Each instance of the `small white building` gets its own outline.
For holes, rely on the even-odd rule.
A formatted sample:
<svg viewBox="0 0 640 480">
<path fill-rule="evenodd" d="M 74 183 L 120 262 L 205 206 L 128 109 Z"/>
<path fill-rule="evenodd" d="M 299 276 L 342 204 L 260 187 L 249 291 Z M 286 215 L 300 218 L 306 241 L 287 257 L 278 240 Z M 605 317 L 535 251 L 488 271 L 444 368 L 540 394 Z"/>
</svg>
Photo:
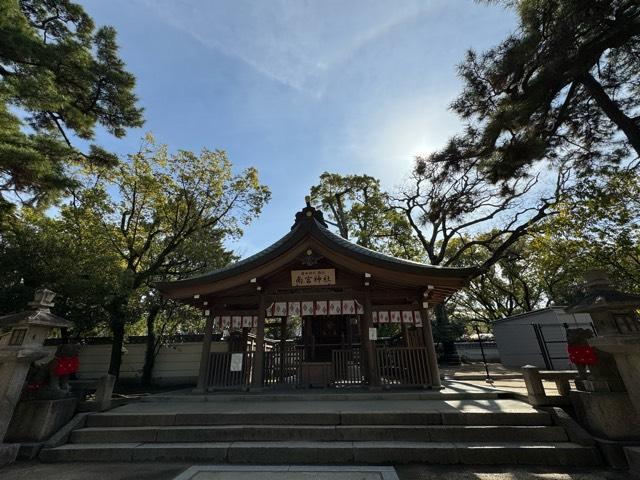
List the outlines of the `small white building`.
<svg viewBox="0 0 640 480">
<path fill-rule="evenodd" d="M 570 314 L 565 312 L 566 307 L 558 306 L 553 306 L 493 321 L 493 330 L 502 365 L 517 368 L 527 365 L 533 365 L 545 369 L 559 370 L 572 368 L 567 353 L 566 326 L 576 328 L 592 328 L 591 318 L 589 314 Z"/>
</svg>

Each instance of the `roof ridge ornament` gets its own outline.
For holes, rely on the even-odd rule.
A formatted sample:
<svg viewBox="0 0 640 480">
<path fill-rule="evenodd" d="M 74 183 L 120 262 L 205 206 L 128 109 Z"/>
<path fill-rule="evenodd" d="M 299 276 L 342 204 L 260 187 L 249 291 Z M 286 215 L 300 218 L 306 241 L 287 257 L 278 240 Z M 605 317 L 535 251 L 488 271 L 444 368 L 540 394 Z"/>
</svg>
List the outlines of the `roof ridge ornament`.
<svg viewBox="0 0 640 480">
<path fill-rule="evenodd" d="M 325 228 L 328 228 L 328 226 L 321 211 L 311 206 L 311 200 L 310 196 L 306 196 L 305 199 L 306 206 L 300 211 L 296 213 L 294 225 L 290 228 L 293 230 L 299 223 L 301 223 L 313 220 L 317 221 L 319 224 Z"/>
</svg>

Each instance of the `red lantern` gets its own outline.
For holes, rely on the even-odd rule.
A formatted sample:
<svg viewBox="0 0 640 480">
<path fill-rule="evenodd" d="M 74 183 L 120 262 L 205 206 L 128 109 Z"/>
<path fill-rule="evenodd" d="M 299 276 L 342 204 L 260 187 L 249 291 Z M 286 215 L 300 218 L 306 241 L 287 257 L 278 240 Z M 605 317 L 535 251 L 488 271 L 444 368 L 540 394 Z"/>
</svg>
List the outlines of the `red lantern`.
<svg viewBox="0 0 640 480">
<path fill-rule="evenodd" d="M 57 357 L 53 370 L 56 375 L 59 376 L 69 375 L 78 371 L 79 367 L 79 356 L 73 356 L 71 357 Z"/>
<path fill-rule="evenodd" d="M 593 365 L 597 363 L 598 359 L 597 355 L 595 351 L 591 346 L 587 345 L 569 345 L 568 350 L 569 358 L 570 362 L 576 365 Z"/>
</svg>

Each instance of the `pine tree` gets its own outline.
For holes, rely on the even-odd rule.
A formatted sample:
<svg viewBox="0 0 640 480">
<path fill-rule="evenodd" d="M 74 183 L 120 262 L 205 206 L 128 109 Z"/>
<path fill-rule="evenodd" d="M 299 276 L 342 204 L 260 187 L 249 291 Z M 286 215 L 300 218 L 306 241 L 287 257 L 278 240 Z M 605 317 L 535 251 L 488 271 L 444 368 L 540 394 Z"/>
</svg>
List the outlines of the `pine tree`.
<svg viewBox="0 0 640 480">
<path fill-rule="evenodd" d="M 73 184 L 69 169 L 82 164 L 114 165 L 117 161 L 115 156 L 91 143 L 85 153 L 73 145 L 73 139 L 91 140 L 98 124 L 117 137 L 124 136 L 126 127 L 142 126 L 142 110 L 136 105 L 137 99 L 134 93 L 135 79 L 119 57 L 115 30 L 110 27 L 95 28 L 93 20 L 79 5 L 67 0 L 0 0 L 0 219 L 12 210 L 16 201 L 44 207 L 63 189 Z"/>
<path fill-rule="evenodd" d="M 542 159 L 574 165 L 578 173 L 589 175 L 602 169 L 633 160 L 640 155 L 640 5 L 637 0 L 503 0 L 498 2 L 516 10 L 519 17 L 519 28 L 498 46 L 480 54 L 471 49 L 459 70 L 465 88 L 451 107 L 468 123 L 465 132 L 451 140 L 436 158 L 455 168 L 460 168 L 472 161 L 488 172 L 494 182 L 526 175 L 529 166 Z"/>
</svg>

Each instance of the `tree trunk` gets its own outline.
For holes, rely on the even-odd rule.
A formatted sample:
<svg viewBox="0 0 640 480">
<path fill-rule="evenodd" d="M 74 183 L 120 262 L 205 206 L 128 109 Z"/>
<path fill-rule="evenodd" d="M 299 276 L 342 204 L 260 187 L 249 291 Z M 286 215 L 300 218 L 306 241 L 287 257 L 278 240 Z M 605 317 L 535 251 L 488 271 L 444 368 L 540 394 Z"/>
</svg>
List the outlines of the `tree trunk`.
<svg viewBox="0 0 640 480">
<path fill-rule="evenodd" d="M 627 137 L 632 148 L 640 155 L 640 126 L 637 121 L 629 117 L 623 112 L 615 101 L 611 99 L 602 86 L 591 74 L 586 74 L 579 80 L 591 96 L 612 122 L 614 122 Z"/>
<path fill-rule="evenodd" d="M 441 340 L 443 348 L 443 363 L 453 365 L 459 365 L 460 363 L 459 356 L 455 344 L 455 339 L 453 338 L 451 326 L 446 311 L 445 303 L 440 303 L 435 307 L 436 323 L 441 336 Z"/>
<path fill-rule="evenodd" d="M 117 380 L 119 376 L 122 358 L 122 350 L 124 342 L 125 324 L 124 318 L 120 317 L 121 318 L 114 318 L 111 322 L 111 329 L 113 334 L 113 338 L 110 362 L 108 373 L 115 376 Z"/>
<path fill-rule="evenodd" d="M 152 382 L 152 378 L 156 355 L 156 346 L 155 321 L 160 311 L 160 305 L 153 305 L 148 313 L 146 321 L 147 333 L 145 357 L 141 382 L 143 386 L 149 386 Z"/>
</svg>

